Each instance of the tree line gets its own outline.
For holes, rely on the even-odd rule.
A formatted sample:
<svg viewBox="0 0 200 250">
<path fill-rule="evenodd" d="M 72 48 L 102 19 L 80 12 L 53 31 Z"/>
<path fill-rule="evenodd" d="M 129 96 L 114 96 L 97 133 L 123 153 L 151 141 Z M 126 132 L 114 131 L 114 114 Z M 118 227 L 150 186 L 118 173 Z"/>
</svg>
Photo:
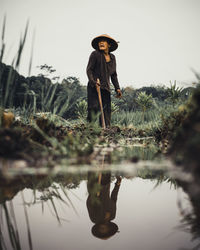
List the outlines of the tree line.
<svg viewBox="0 0 200 250">
<path fill-rule="evenodd" d="M 65 119 L 72 119 L 77 118 L 78 115 L 77 104 L 87 99 L 87 87 L 81 84 L 78 78 L 71 76 L 64 79 L 60 82 L 58 82 L 59 78 L 57 77 L 52 78 L 51 73 L 55 71 L 51 66 L 43 65 L 39 66 L 42 71 L 46 71 L 46 75 L 42 73 L 37 76 L 25 77 L 19 74 L 14 68 L 3 63 L 0 63 L 0 97 L 1 101 L 0 106 L 4 108 L 19 108 L 28 109 L 34 112 L 50 112 L 61 115 Z M 175 82 L 169 88 L 162 86 L 156 86 L 142 87 L 138 89 L 134 89 L 133 87 L 126 87 L 121 89 L 124 98 L 120 99 L 114 98 L 115 92 L 111 87 L 112 100 L 113 104 L 121 110 L 128 111 L 135 111 L 141 109 L 141 103 L 148 99 L 160 105 L 164 103 L 170 103 L 174 104 L 179 99 L 186 100 L 194 88 L 191 87 L 183 89 L 177 87 Z"/>
</svg>

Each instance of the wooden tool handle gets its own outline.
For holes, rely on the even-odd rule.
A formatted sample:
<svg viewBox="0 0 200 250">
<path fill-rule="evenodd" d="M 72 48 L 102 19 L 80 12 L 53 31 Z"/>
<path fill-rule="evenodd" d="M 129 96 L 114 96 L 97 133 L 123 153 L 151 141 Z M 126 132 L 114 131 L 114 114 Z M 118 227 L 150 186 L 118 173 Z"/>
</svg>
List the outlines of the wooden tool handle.
<svg viewBox="0 0 200 250">
<path fill-rule="evenodd" d="M 102 126 L 104 130 L 106 128 L 104 115 L 102 101 L 100 87 L 100 81 L 98 77 L 97 79 L 96 90 L 97 90 L 100 107 L 101 115 Z"/>
</svg>

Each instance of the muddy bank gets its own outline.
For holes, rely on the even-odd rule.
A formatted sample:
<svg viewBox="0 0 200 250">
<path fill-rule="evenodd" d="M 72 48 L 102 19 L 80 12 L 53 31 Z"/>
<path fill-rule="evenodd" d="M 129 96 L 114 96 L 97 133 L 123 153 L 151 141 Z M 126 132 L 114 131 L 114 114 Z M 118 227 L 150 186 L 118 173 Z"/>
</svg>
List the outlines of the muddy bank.
<svg viewBox="0 0 200 250">
<path fill-rule="evenodd" d="M 69 159 L 76 163 L 91 163 L 94 159 L 100 155 L 105 155 L 104 161 L 111 162 L 120 158 L 125 158 L 136 161 L 140 158 L 140 152 L 138 155 L 135 153 L 131 155 L 130 151 L 131 145 L 135 145 L 138 148 L 147 148 L 151 145 L 154 145 L 154 153 L 157 153 L 160 149 L 155 147 L 154 137 L 147 137 L 145 131 L 134 129 L 136 128 L 122 128 L 115 126 L 105 130 L 97 126 L 94 126 L 90 124 L 79 124 L 68 126 L 58 126 L 49 119 L 41 117 L 32 121 L 32 125 L 26 125 L 18 121 L 14 122 L 11 128 L 0 128 L 0 157 L 10 159 L 22 159 L 30 163 L 34 163 L 37 167 L 37 161 L 42 159 L 49 163 L 54 162 L 62 158 Z M 126 154 L 120 153 L 120 156 L 114 152 L 116 148 L 121 152 L 123 151 L 126 146 Z M 111 154 L 114 157 L 110 157 Z"/>
</svg>

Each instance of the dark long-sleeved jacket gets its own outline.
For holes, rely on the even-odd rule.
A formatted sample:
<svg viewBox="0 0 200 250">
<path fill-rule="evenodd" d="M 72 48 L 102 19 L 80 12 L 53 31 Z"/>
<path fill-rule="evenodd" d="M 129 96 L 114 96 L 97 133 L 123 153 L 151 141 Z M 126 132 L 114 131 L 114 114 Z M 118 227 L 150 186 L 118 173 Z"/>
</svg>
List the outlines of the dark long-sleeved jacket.
<svg viewBox="0 0 200 250">
<path fill-rule="evenodd" d="M 110 91 L 110 77 L 115 89 L 115 90 L 120 89 L 116 70 L 116 60 L 114 54 L 110 53 L 111 62 L 106 62 L 103 52 L 96 50 L 91 53 L 87 67 L 87 75 L 89 80 L 88 85 L 94 88 L 97 78 L 100 78 L 101 88 Z"/>
</svg>

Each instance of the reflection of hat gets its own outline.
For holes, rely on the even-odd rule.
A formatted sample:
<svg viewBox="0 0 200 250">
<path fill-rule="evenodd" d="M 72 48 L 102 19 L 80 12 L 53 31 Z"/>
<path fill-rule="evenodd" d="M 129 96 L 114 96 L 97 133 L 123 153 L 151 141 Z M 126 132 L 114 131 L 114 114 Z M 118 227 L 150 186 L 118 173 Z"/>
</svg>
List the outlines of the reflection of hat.
<svg viewBox="0 0 200 250">
<path fill-rule="evenodd" d="M 97 50 L 99 49 L 98 46 L 98 42 L 103 39 L 107 40 L 111 47 L 109 49 L 110 53 L 111 52 L 117 49 L 118 47 L 118 42 L 113 39 L 113 38 L 106 34 L 104 34 L 99 36 L 98 36 L 93 39 L 91 43 L 93 48 Z"/>
<path fill-rule="evenodd" d="M 107 223 L 95 224 L 92 228 L 92 234 L 97 237 L 101 239 L 107 239 L 112 236 L 118 231 L 118 227 L 115 223 L 111 222 L 105 222 Z M 102 225 L 103 226 L 107 229 L 105 231 L 104 229 L 104 233 L 101 229 Z"/>
</svg>

